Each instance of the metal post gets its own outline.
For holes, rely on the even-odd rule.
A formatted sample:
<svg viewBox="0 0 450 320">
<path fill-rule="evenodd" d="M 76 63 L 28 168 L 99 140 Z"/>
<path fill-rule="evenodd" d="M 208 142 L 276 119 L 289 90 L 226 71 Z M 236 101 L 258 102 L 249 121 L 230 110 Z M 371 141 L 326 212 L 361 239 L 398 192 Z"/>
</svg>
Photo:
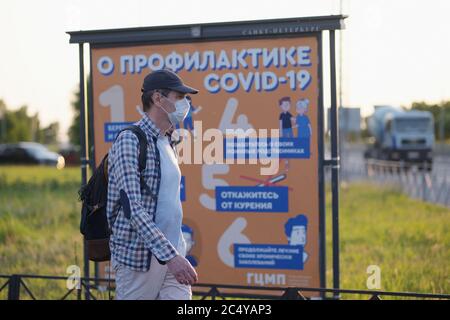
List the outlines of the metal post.
<svg viewBox="0 0 450 320">
<path fill-rule="evenodd" d="M 338 117 L 344 117 L 344 127 L 340 124 L 338 128 L 340 137 L 339 141 L 340 159 L 340 170 L 341 174 L 340 178 L 344 181 L 348 181 L 348 175 L 345 171 L 347 163 L 343 160 L 347 160 L 349 158 L 344 151 L 348 146 L 347 144 L 348 142 L 348 110 L 344 110 L 343 105 L 343 94 L 342 87 L 343 83 L 342 79 L 343 49 L 343 34 L 342 30 L 339 34 L 339 89 L 338 112 Z M 343 5 L 342 0 L 340 0 L 339 6 L 340 14 L 341 16 L 343 12 Z M 347 156 L 346 159 L 344 159 L 344 156 Z"/>
<path fill-rule="evenodd" d="M 83 187 L 87 182 L 87 165 L 88 161 L 87 157 L 86 130 L 86 117 L 85 94 L 85 88 L 84 65 L 84 58 L 83 43 L 79 43 L 79 56 L 80 78 L 80 145 L 81 179 L 81 183 Z M 85 240 L 83 244 L 84 264 L 84 278 L 90 278 L 89 261 L 87 247 Z M 86 285 L 85 299 L 89 301 L 89 282 Z"/>
<path fill-rule="evenodd" d="M 323 69 L 322 32 L 318 35 L 319 73 L 319 96 L 318 119 L 319 124 L 318 127 L 318 141 L 319 163 L 319 249 L 320 287 L 322 288 L 326 288 L 326 222 L 325 189 L 324 182 L 325 178 L 324 163 L 324 111 L 323 92 L 324 88 L 323 83 Z M 322 298 L 326 297 L 323 291 L 321 294 Z"/>
<path fill-rule="evenodd" d="M 333 163 L 332 168 L 332 231 L 333 253 L 333 288 L 338 289 L 340 288 L 339 259 L 339 167 L 340 163 L 339 154 L 339 140 L 338 136 L 339 132 L 338 124 L 337 107 L 336 82 L 336 63 L 335 40 L 335 31 L 330 29 L 330 58 L 331 102 L 331 113 L 330 117 L 331 123 L 331 155 Z M 335 291 L 335 297 L 339 294 Z"/>
<path fill-rule="evenodd" d="M 94 171 L 96 167 L 95 158 L 95 146 L 94 139 L 95 137 L 93 115 L 93 86 L 92 57 L 91 46 L 89 43 L 89 57 L 88 68 L 89 72 L 87 90 L 87 113 L 88 117 L 87 126 L 88 130 L 87 139 L 88 140 L 87 145 L 88 154 L 90 169 L 90 176 L 92 176 Z M 99 262 L 94 262 L 94 278 L 99 279 Z M 99 284 L 98 280 L 95 280 L 95 285 L 98 286 Z"/>
<path fill-rule="evenodd" d="M 8 287 L 8 300 L 20 300 L 20 284 L 21 280 L 19 275 L 12 275 L 9 280 Z"/>
<path fill-rule="evenodd" d="M 424 161 L 422 169 L 422 199 L 425 203 L 428 199 L 428 197 L 427 190 L 428 188 L 426 176 L 427 172 L 425 168 L 426 164 Z"/>
</svg>

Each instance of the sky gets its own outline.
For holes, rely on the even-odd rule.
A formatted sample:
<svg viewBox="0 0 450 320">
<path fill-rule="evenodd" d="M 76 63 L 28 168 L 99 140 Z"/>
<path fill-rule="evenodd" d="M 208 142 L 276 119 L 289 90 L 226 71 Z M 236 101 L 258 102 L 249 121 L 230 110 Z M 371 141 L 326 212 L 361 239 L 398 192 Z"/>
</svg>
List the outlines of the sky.
<svg viewBox="0 0 450 320">
<path fill-rule="evenodd" d="M 50 0 L 31 1 L 19 0 L 0 0 L 0 96 L 12 110 L 28 104 L 30 114 L 38 112 L 43 126 L 58 120 L 61 126 L 61 140 L 67 140 L 66 132 L 71 123 L 73 115 L 70 105 L 79 80 L 77 45 L 71 45 L 66 31 L 153 26 L 263 19 L 299 17 L 340 14 L 340 0 L 262 0 L 248 1 L 236 0 L 216 1 L 198 0 L 180 1 L 132 0 L 122 1 L 68 0 L 64 1 Z M 342 105 L 352 107 L 360 107 L 364 116 L 370 114 L 376 104 L 408 106 L 415 101 L 434 103 L 450 99 L 450 18 L 450 0 L 342 0 L 342 13 L 349 16 L 342 36 Z"/>
</svg>

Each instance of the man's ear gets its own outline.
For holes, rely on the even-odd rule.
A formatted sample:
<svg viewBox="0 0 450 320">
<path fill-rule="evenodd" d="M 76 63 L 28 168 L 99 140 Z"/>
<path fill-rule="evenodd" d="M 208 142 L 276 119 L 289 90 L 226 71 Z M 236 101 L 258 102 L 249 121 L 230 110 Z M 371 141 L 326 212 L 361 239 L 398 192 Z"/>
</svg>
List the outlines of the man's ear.
<svg viewBox="0 0 450 320">
<path fill-rule="evenodd" d="M 154 104 L 158 106 L 161 106 L 161 98 L 162 96 L 160 92 L 156 91 L 155 91 L 152 96 L 153 105 Z"/>
</svg>

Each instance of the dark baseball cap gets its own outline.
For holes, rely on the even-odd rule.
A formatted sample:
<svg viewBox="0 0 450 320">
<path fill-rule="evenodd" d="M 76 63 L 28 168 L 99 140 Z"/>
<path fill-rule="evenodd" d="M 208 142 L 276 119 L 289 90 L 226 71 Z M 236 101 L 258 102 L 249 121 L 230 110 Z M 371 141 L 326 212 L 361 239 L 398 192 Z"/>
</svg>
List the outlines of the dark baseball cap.
<svg viewBox="0 0 450 320">
<path fill-rule="evenodd" d="M 152 90 L 161 89 L 168 89 L 184 93 L 197 94 L 198 90 L 188 86 L 184 85 L 182 79 L 175 73 L 166 69 L 154 71 L 147 75 L 144 79 L 141 91 L 143 92 Z"/>
</svg>

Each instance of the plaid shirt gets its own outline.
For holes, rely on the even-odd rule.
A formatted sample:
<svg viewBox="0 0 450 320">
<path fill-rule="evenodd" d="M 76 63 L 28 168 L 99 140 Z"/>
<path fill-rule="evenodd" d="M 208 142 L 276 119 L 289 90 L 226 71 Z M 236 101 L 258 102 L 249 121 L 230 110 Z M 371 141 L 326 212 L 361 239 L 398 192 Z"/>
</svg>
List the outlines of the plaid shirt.
<svg viewBox="0 0 450 320">
<path fill-rule="evenodd" d="M 156 142 L 160 131 L 148 117 L 144 116 L 141 120 L 136 123 L 146 134 L 148 140 L 146 168 L 143 172 L 145 182 L 149 188 L 141 191 L 140 175 L 138 167 L 139 141 L 136 135 L 128 130 L 120 133 L 110 150 L 108 158 L 108 183 L 107 210 L 108 222 L 113 231 L 110 239 L 110 247 L 112 256 L 115 261 L 135 271 L 149 271 L 152 253 L 162 264 L 176 256 L 178 252 L 157 226 L 154 221 L 158 197 L 161 175 L 159 160 L 159 153 Z"/>
</svg>

